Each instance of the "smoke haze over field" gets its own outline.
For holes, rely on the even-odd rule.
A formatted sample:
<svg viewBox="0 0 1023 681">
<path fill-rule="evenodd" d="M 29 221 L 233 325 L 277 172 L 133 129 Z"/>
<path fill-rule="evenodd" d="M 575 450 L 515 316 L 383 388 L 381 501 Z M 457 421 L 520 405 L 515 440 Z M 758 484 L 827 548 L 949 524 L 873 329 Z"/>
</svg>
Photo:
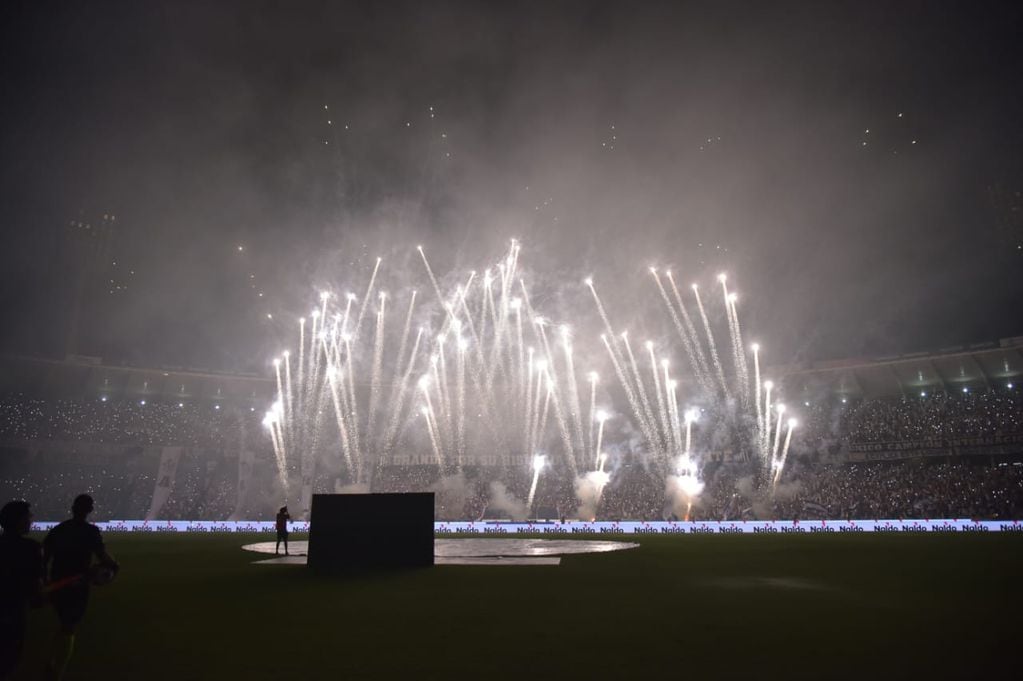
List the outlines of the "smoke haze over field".
<svg viewBox="0 0 1023 681">
<path fill-rule="evenodd" d="M 379 255 L 400 284 L 427 286 L 414 245 L 424 243 L 437 272 L 461 271 L 502 255 L 510 236 L 523 239 L 523 259 L 559 293 L 592 273 L 617 320 L 642 313 L 636 299 L 652 295 L 647 266 L 672 266 L 686 282 L 727 269 L 744 304 L 745 329 L 770 345 L 774 361 L 899 352 L 1023 333 L 1010 311 L 1023 306 L 1023 240 L 1018 193 L 1023 188 L 1022 10 L 1018 3 L 530 3 L 65 3 L 9 2 L 1 9 L 3 110 L 0 114 L 0 218 L 3 222 L 2 350 L 63 355 L 69 307 L 68 263 L 61 257 L 69 223 L 118 216 L 109 251 L 86 298 L 78 352 L 131 361 L 262 371 L 321 287 L 361 286 Z"/>
</svg>

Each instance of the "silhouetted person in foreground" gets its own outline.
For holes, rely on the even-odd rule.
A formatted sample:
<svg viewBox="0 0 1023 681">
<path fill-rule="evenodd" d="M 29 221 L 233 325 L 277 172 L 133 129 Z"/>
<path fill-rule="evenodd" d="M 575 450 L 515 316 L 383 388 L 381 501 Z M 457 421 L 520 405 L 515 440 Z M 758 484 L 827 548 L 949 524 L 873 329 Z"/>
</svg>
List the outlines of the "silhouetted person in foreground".
<svg viewBox="0 0 1023 681">
<path fill-rule="evenodd" d="M 57 582 L 70 580 L 70 583 L 55 589 L 52 595 L 52 601 L 60 623 L 60 628 L 55 639 L 53 652 L 47 670 L 48 679 L 61 679 L 73 650 L 76 628 L 84 616 L 88 601 L 90 581 L 89 573 L 94 557 L 105 567 L 116 573 L 120 566 L 106 551 L 100 531 L 97 526 L 87 521 L 87 517 L 94 509 L 93 498 L 85 493 L 75 497 L 71 510 L 72 518 L 61 523 L 50 530 L 43 543 L 43 555 L 44 567 L 48 569 L 48 578 L 52 586 L 57 587 Z"/>
<path fill-rule="evenodd" d="M 43 572 L 41 547 L 38 542 L 25 536 L 30 530 L 32 516 L 29 503 L 24 501 L 10 501 L 0 509 L 0 526 L 3 530 L 0 540 L 0 679 L 7 679 L 14 673 L 21 659 L 27 624 L 28 608 L 41 603 L 41 591 Z"/>
<path fill-rule="evenodd" d="M 287 523 L 291 519 L 286 505 L 280 508 L 276 518 L 276 524 L 277 540 L 275 550 L 275 555 L 279 555 L 279 551 L 280 545 L 283 541 L 285 549 L 285 556 L 289 555 L 288 550 L 288 527 Z"/>
</svg>

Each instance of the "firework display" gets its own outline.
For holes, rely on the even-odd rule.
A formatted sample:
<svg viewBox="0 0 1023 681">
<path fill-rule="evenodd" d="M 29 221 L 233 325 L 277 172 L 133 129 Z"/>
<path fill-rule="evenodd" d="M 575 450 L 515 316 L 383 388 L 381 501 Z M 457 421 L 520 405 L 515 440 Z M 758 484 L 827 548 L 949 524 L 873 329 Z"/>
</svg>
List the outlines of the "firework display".
<svg viewBox="0 0 1023 681">
<path fill-rule="evenodd" d="M 602 332 L 590 348 L 573 333 L 593 320 L 553 321 L 534 303 L 520 259 L 522 244 L 513 239 L 506 254 L 493 266 L 469 273 L 448 291 L 441 285 L 422 246 L 417 247 L 427 291 L 435 298 L 424 324 L 414 329 L 424 297 L 417 287 L 392 295 L 378 288 L 383 260 L 377 259 L 362 294 L 321 292 L 317 307 L 298 320 L 296 351 L 285 350 L 273 362 L 277 397 L 262 421 L 272 444 L 282 488 L 289 494 L 289 469 L 297 465 L 301 471 L 303 504 L 308 501 L 317 464 L 337 466 L 348 489 L 371 490 L 378 467 L 407 458 L 457 474 L 463 467 L 522 468 L 532 472 L 525 510 L 531 511 L 539 478 L 549 475 L 572 481 L 585 507 L 595 508 L 619 461 L 611 460 L 606 428 L 613 412 L 623 431 L 638 430 L 629 452 L 666 484 L 666 499 L 685 516 L 703 488 L 699 470 L 708 439 L 698 431 L 725 433 L 729 447 L 758 462 L 765 491 L 779 482 L 797 424 L 779 400 L 770 380 L 761 380 L 760 347 L 743 341 L 735 292 L 729 291 L 725 274 L 717 276 L 727 332 L 720 339 L 729 350 L 719 351 L 714 318 L 695 283 L 686 301 L 672 272 L 650 268 L 654 286 L 676 331 L 684 367 L 675 374 L 668 355 L 678 349 L 645 341 L 643 351 L 634 351 L 628 332 L 615 327 L 591 277 L 580 283 L 589 292 Z M 605 387 L 592 367 L 593 351 L 602 349 L 616 379 Z"/>
</svg>

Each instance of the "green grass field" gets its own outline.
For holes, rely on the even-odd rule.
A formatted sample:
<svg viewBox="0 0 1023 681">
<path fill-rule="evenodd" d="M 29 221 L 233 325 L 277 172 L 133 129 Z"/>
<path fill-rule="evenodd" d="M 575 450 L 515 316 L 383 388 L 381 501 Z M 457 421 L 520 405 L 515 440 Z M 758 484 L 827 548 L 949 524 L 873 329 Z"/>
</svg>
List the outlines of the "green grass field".
<svg viewBox="0 0 1023 681">
<path fill-rule="evenodd" d="M 124 568 L 115 584 L 95 590 L 68 673 L 68 679 L 245 679 L 470 678 L 474 679 L 659 678 L 991 678 L 996 669 L 1013 669 L 1021 648 L 1018 626 L 1023 618 L 1023 537 L 1004 535 L 663 536 L 637 538 L 641 548 L 611 554 L 564 557 L 560 567 L 496 567 L 452 566 L 371 576 L 330 579 L 309 575 L 303 567 L 250 565 L 261 556 L 239 550 L 241 545 L 270 537 L 242 535 L 110 535 L 106 541 Z M 36 678 L 56 622 L 51 610 L 34 611 L 21 679 Z"/>
</svg>

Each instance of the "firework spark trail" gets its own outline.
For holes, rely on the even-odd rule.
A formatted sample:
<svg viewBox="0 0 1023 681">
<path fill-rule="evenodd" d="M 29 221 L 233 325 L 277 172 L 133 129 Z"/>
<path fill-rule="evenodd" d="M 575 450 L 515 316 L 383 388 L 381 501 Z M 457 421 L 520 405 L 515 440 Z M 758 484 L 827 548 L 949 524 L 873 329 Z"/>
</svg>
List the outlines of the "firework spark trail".
<svg viewBox="0 0 1023 681">
<path fill-rule="evenodd" d="M 630 365 L 632 370 L 643 411 L 650 429 L 654 436 L 650 443 L 654 449 L 664 451 L 664 446 L 660 439 L 660 435 L 654 415 L 650 405 L 646 390 L 640 374 L 638 364 L 631 348 L 627 332 L 623 332 L 621 336 L 623 344 L 626 349 Z"/>
<path fill-rule="evenodd" d="M 443 452 L 445 444 L 445 429 L 441 427 L 446 418 L 444 411 L 444 389 L 440 366 L 440 354 L 443 350 L 443 346 L 440 346 L 440 353 L 436 352 L 431 356 L 430 365 L 431 386 L 435 389 L 439 405 L 440 414 L 437 413 L 432 404 L 430 405 L 432 418 L 435 420 L 437 427 L 437 435 Z"/>
<path fill-rule="evenodd" d="M 363 299 L 359 311 L 353 335 L 357 340 L 359 336 L 364 317 L 367 310 L 375 283 L 377 275 L 382 259 L 378 256 L 373 270 Z"/>
<path fill-rule="evenodd" d="M 466 401 L 465 378 L 465 357 L 468 343 L 460 336 L 457 340 L 458 349 L 456 373 L 456 446 L 459 466 L 464 458 L 466 446 L 465 439 L 465 405 Z"/>
<path fill-rule="evenodd" d="M 413 288 L 411 295 L 403 328 L 396 359 L 395 369 L 393 375 L 393 380 L 397 383 L 400 373 L 400 366 L 401 358 L 404 357 L 407 349 L 407 343 L 410 336 L 411 326 L 418 292 Z"/>
<path fill-rule="evenodd" d="M 290 486 L 287 471 L 287 459 L 284 447 L 280 425 L 279 421 L 275 420 L 269 424 L 272 444 L 275 454 L 279 479 L 284 492 L 286 498 Z"/>
<path fill-rule="evenodd" d="M 544 457 L 539 455 L 534 458 L 533 473 L 532 479 L 526 505 L 527 511 L 532 512 L 532 508 L 539 477 L 543 465 Z"/>
<path fill-rule="evenodd" d="M 285 372 L 285 394 L 283 404 L 283 433 L 282 440 L 290 449 L 295 443 L 295 421 L 293 403 L 293 395 L 290 356 L 290 351 L 285 350 L 282 354 L 284 358 Z"/>
<path fill-rule="evenodd" d="M 317 339 L 323 336 L 322 325 L 316 333 L 310 336 L 308 353 L 303 353 L 300 345 L 296 376 L 297 380 L 295 385 L 296 401 L 297 444 L 302 454 L 304 467 L 314 467 L 319 444 L 318 430 L 319 430 L 323 393 L 316 374 L 311 373 L 312 359 L 319 356 L 319 343 Z M 303 359 L 310 367 L 308 372 L 303 365 Z M 314 310 L 317 316 L 320 311 Z"/>
<path fill-rule="evenodd" d="M 656 269 L 650 268 L 657 286 L 663 300 L 669 312 L 677 332 L 682 343 L 694 375 L 706 392 L 712 392 L 710 383 L 708 379 L 706 370 L 694 344 L 700 342 L 692 334 L 692 325 L 683 306 L 682 313 L 686 315 L 689 328 L 688 331 L 661 281 Z M 677 289 L 669 271 L 667 275 L 675 292 L 679 304 L 681 307 L 681 297 L 677 295 Z"/>
<path fill-rule="evenodd" d="M 328 387 L 325 380 L 318 379 L 320 375 L 318 371 L 310 375 L 309 399 L 305 401 L 311 403 L 314 399 L 313 421 L 311 425 L 307 425 L 306 430 L 307 435 L 311 435 L 311 442 L 309 451 L 314 467 L 316 459 L 320 453 L 320 445 L 322 437 L 321 421 L 325 420 L 323 413 L 324 403 L 327 399 Z M 319 346 L 313 341 L 310 346 L 310 352 L 319 353 Z M 321 342 L 325 354 L 329 351 L 325 338 Z"/>
<path fill-rule="evenodd" d="M 741 384 L 743 392 L 743 404 L 747 409 L 751 398 L 748 362 L 746 355 L 742 334 L 742 330 L 737 310 L 737 303 L 735 295 L 732 294 L 730 302 L 732 321 L 734 328 L 734 334 L 736 338 L 737 357 L 739 361 L 738 369 L 741 379 Z"/>
<path fill-rule="evenodd" d="M 413 289 L 402 330 L 398 351 L 394 358 L 394 368 L 391 381 L 391 389 L 388 401 L 388 405 L 396 406 L 398 393 L 402 388 L 402 361 L 406 352 L 417 295 L 417 290 Z M 383 451 L 389 451 L 390 421 L 383 440 Z"/>
<path fill-rule="evenodd" d="M 604 324 L 607 337 L 612 340 L 612 345 L 616 347 L 616 340 L 612 325 L 600 298 L 595 289 L 592 279 L 587 278 L 584 283 L 588 286 L 594 299 L 599 315 Z"/>
<path fill-rule="evenodd" d="M 492 287 L 492 279 L 489 268 L 484 270 L 483 283 L 483 287 L 479 299 L 478 320 L 477 325 L 481 338 L 485 338 L 487 333 L 489 321 L 488 298 L 488 292 Z"/>
<path fill-rule="evenodd" d="M 776 469 L 773 481 L 773 485 L 776 485 L 783 471 L 791 441 L 792 433 L 796 425 L 795 419 L 790 419 L 788 422 L 788 426 L 780 458 L 777 463 L 777 469 Z"/>
<path fill-rule="evenodd" d="M 418 331 L 407 363 L 397 388 L 396 395 L 391 401 L 394 406 L 383 445 L 382 451 L 390 452 L 400 424 L 405 402 L 408 392 L 408 383 L 416 364 L 416 360 L 424 330 L 421 326 Z M 401 356 L 396 359 L 400 364 Z"/>
<path fill-rule="evenodd" d="M 752 346 L 754 365 L 755 390 L 754 397 L 757 433 L 758 437 L 762 438 L 763 426 L 763 416 L 762 405 L 760 399 L 762 389 L 759 358 L 759 344 L 754 343 Z"/>
<path fill-rule="evenodd" d="M 518 400 L 520 413 L 525 414 L 528 410 L 528 393 L 526 372 L 527 368 L 525 358 L 525 353 L 522 324 L 521 305 L 521 299 L 516 298 L 511 301 L 511 306 L 515 312 L 516 320 L 516 337 L 519 374 L 516 399 Z"/>
<path fill-rule="evenodd" d="M 511 280 L 509 278 L 509 272 L 505 262 L 500 262 L 497 266 L 499 273 L 499 277 L 501 284 L 501 290 L 499 300 L 501 301 L 497 309 L 502 310 L 505 308 L 511 284 Z M 499 320 L 499 316 L 495 319 Z"/>
<path fill-rule="evenodd" d="M 314 414 L 314 421 L 318 421 L 318 417 L 322 402 L 322 394 L 317 393 L 317 379 L 320 374 L 320 366 L 321 356 L 319 350 L 318 338 L 323 335 L 326 327 L 326 317 L 321 313 L 314 313 L 313 330 L 310 340 L 309 357 L 308 362 L 310 366 L 307 373 L 308 380 L 301 376 L 303 372 L 301 358 L 299 364 L 299 385 L 300 413 L 304 413 L 305 406 L 313 401 L 315 396 L 317 399 L 317 405 Z M 302 388 L 305 383 L 308 383 L 308 389 L 303 392 Z M 306 433 L 309 430 L 307 426 Z"/>
<path fill-rule="evenodd" d="M 280 364 L 281 362 L 279 358 L 274 358 L 273 362 L 276 378 L 277 396 L 277 400 L 283 404 L 284 395 L 282 379 L 280 368 Z"/>
<path fill-rule="evenodd" d="M 566 420 L 560 404 L 560 399 L 557 393 L 560 381 L 545 330 L 545 324 L 544 320 L 538 320 L 535 325 L 538 330 L 538 336 L 543 346 L 547 360 L 548 382 L 548 389 L 553 394 L 553 398 L 555 418 L 558 425 L 563 444 L 565 457 L 570 461 L 573 472 L 576 468 L 575 456 Z"/>
<path fill-rule="evenodd" d="M 556 384 L 551 384 L 550 390 L 555 416 L 565 453 L 565 457 L 569 464 L 574 478 L 577 468 L 576 457 L 572 447 L 571 436 L 569 432 L 567 422 L 561 406 L 561 401 L 558 396 Z"/>
<path fill-rule="evenodd" d="M 604 426 L 607 419 L 606 415 L 601 412 L 597 416 L 599 423 L 597 430 L 594 454 L 595 460 L 598 464 L 601 462 L 602 453 L 601 452 L 603 438 Z"/>
<path fill-rule="evenodd" d="M 386 319 L 386 304 L 387 296 L 382 291 L 379 297 L 379 309 L 377 314 L 371 370 L 371 380 L 366 432 L 367 448 L 372 447 L 375 440 L 375 426 L 380 397 L 382 378 L 382 366 L 384 346 L 384 338 Z M 374 453 L 379 456 L 379 451 Z"/>
<path fill-rule="evenodd" d="M 513 295 L 514 281 L 517 275 L 518 256 L 520 248 L 517 241 L 512 239 L 511 252 L 508 257 L 508 265 L 506 269 L 506 276 L 507 284 L 503 291 L 500 330 L 501 335 L 507 337 L 507 341 L 503 344 L 507 351 L 508 374 L 511 375 L 516 354 L 512 344 L 513 339 L 510 328 L 510 310 L 516 310 L 518 306 L 513 304 L 514 299 Z"/>
<path fill-rule="evenodd" d="M 664 396 L 662 393 L 657 363 L 654 351 L 654 346 L 651 341 L 647 341 L 645 345 L 648 351 L 650 362 L 650 367 L 653 379 L 659 418 L 659 425 L 663 434 L 663 439 L 666 450 L 670 449 L 669 443 L 671 438 L 670 422 Z"/>
<path fill-rule="evenodd" d="M 588 452 L 592 452 L 594 456 L 599 456 L 599 446 L 595 450 L 595 429 L 596 387 L 598 380 L 598 375 L 594 372 L 590 372 L 588 377 L 590 384 L 590 397 L 587 418 L 588 427 L 586 447 Z"/>
<path fill-rule="evenodd" d="M 485 361 L 484 352 L 484 348 L 485 336 L 478 334 L 464 295 L 461 298 L 461 308 L 464 310 L 471 340 L 471 344 L 475 353 L 478 365 L 475 369 L 478 374 Z M 451 326 L 455 329 L 456 334 L 461 332 L 462 326 L 460 320 L 453 320 Z M 491 395 L 488 385 L 487 396 Z"/>
<path fill-rule="evenodd" d="M 436 415 L 430 395 L 431 383 L 435 382 L 435 378 L 432 382 L 428 374 L 421 377 L 418 384 L 425 404 L 426 414 L 429 423 L 432 429 L 431 438 L 437 443 L 436 450 L 439 465 L 443 463 L 444 444 L 439 429 L 435 427 L 437 424 Z"/>
<path fill-rule="evenodd" d="M 504 353 L 511 348 L 507 347 L 507 335 L 509 300 L 510 292 L 512 287 L 510 257 L 507 266 L 502 263 L 499 267 L 502 284 L 498 307 L 495 311 L 494 333 L 492 342 L 491 355 L 489 362 L 490 373 L 486 384 L 489 390 L 499 370 L 506 375 L 510 375 L 509 369 L 506 365 L 507 358 Z"/>
<path fill-rule="evenodd" d="M 525 436 L 523 448 L 525 453 L 531 452 L 533 421 L 535 417 L 532 397 L 533 393 L 534 359 L 534 348 L 528 347 L 528 358 L 527 377 L 522 408 L 525 423 L 524 434 Z"/>
<path fill-rule="evenodd" d="M 698 367 L 697 376 L 706 392 L 710 394 L 714 394 L 714 385 L 710 365 L 695 325 L 685 305 L 672 273 L 670 269 L 665 274 L 669 282 L 677 310 L 681 317 L 688 338 L 694 351 Z"/>
<path fill-rule="evenodd" d="M 304 335 L 304 318 L 299 319 L 299 349 L 297 379 L 297 384 L 299 388 L 297 399 L 297 410 L 300 415 L 305 413 L 304 407 L 306 402 L 304 389 L 305 384 L 304 377 L 305 340 Z M 315 331 L 311 334 L 310 345 L 311 351 L 315 351 L 315 338 L 316 336 Z"/>
<path fill-rule="evenodd" d="M 347 329 L 350 317 L 351 308 L 355 300 L 355 294 L 349 293 L 346 297 L 347 301 L 341 327 L 340 336 L 344 336 L 348 334 Z"/>
<path fill-rule="evenodd" d="M 337 386 L 337 369 L 331 366 L 327 371 L 327 381 L 331 395 L 342 446 L 342 450 L 349 472 L 354 473 L 350 439 L 349 440 L 348 429 L 345 423 L 344 411 L 341 402 Z"/>
<path fill-rule="evenodd" d="M 777 421 L 775 429 L 773 446 L 771 460 L 772 464 L 776 462 L 780 444 L 780 440 L 782 420 L 785 409 L 783 404 L 778 404 L 776 408 L 777 412 Z"/>
<path fill-rule="evenodd" d="M 451 315 L 450 310 L 441 291 L 437 280 L 426 256 L 422 246 L 416 246 L 422 258 L 427 273 L 439 301 L 444 306 L 449 318 Z"/>
<path fill-rule="evenodd" d="M 687 463 L 690 457 L 692 438 L 692 424 L 696 421 L 695 412 L 691 411 L 687 411 L 685 418 L 685 423 L 686 427 L 685 434 L 685 443 L 684 456 Z"/>
<path fill-rule="evenodd" d="M 540 414 L 540 419 L 534 443 L 533 451 L 539 450 L 543 442 L 545 442 L 545 438 L 550 407 L 551 399 L 553 391 L 550 385 L 550 380 L 547 376 L 547 388 L 544 392 L 546 393 L 544 400 L 544 405 Z"/>
<path fill-rule="evenodd" d="M 765 396 L 764 394 L 763 425 L 761 448 L 761 455 L 765 462 L 769 462 L 771 426 L 772 422 L 771 415 L 771 393 L 773 386 L 773 382 L 765 380 L 764 385 Z"/>
<path fill-rule="evenodd" d="M 732 360 L 739 389 L 739 396 L 744 407 L 748 405 L 749 400 L 748 389 L 748 379 L 743 376 L 742 368 L 744 355 L 738 335 L 738 331 L 736 327 L 733 303 L 736 295 L 729 293 L 725 276 L 723 274 L 718 276 L 722 287 L 723 299 L 732 351 Z"/>
<path fill-rule="evenodd" d="M 677 382 L 671 379 L 668 372 L 668 367 L 666 363 L 664 365 L 664 381 L 668 404 L 669 411 L 674 438 L 675 449 L 676 453 L 682 450 L 682 442 L 681 425 L 679 417 L 679 411 L 676 392 Z"/>
<path fill-rule="evenodd" d="M 546 375 L 546 362 L 541 360 L 536 362 L 535 395 L 532 403 L 528 445 L 526 454 L 534 454 L 536 449 L 537 431 L 540 419 L 540 405 L 543 385 Z"/>
<path fill-rule="evenodd" d="M 502 313 L 500 317 L 495 319 L 495 325 L 502 335 L 510 335 L 507 331 L 507 309 L 513 309 L 516 313 L 518 350 L 521 358 L 523 343 L 523 335 L 521 317 L 523 307 L 528 319 L 534 322 L 531 326 L 535 337 L 540 341 L 535 322 L 538 317 L 531 307 L 528 291 L 523 280 L 519 278 L 519 284 L 523 297 L 514 299 L 519 302 L 513 304 L 507 297 L 502 296 Z M 546 356 L 553 362 L 553 358 L 550 354 L 549 347 L 545 347 Z M 511 375 L 510 369 L 507 375 Z"/>
<path fill-rule="evenodd" d="M 573 355 L 573 349 L 567 326 L 562 326 L 562 336 L 563 348 L 565 357 L 570 411 L 575 439 L 573 451 L 578 452 L 585 452 L 585 443 L 583 438 L 582 419 Z"/>
<path fill-rule="evenodd" d="M 345 348 L 346 362 L 343 368 L 344 377 L 347 378 L 348 394 L 346 399 L 348 408 L 347 412 L 349 416 L 349 430 L 351 441 L 353 445 L 353 452 L 356 465 L 356 482 L 361 481 L 363 465 L 362 450 L 360 439 L 357 398 L 354 385 L 355 364 L 351 346 L 351 336 L 346 336 L 344 340 Z"/>
<path fill-rule="evenodd" d="M 485 286 L 485 296 L 486 308 L 489 312 L 491 325 L 496 329 L 498 324 L 498 316 L 497 305 L 494 298 L 492 279 L 489 286 Z"/>
<path fill-rule="evenodd" d="M 721 363 L 719 358 L 713 333 L 709 320 L 707 316 L 699 294 L 699 289 L 695 284 L 692 288 L 696 299 L 699 312 L 703 325 L 707 340 L 708 347 L 715 370 L 723 393 L 727 402 L 729 398 L 729 392 Z"/>
<path fill-rule="evenodd" d="M 645 419 L 640 405 L 630 383 L 627 378 L 619 360 L 607 336 L 602 334 L 601 338 L 610 356 L 616 374 L 625 393 L 631 409 L 640 427 L 641 431 L 648 442 L 652 443 L 656 442 Z"/>
<path fill-rule="evenodd" d="M 443 421 L 438 429 L 441 434 L 441 442 L 454 443 L 454 411 L 452 407 L 454 388 L 448 366 L 447 356 L 448 338 L 444 337 L 439 353 L 439 366 L 442 385 L 438 384 L 438 393 L 442 402 L 442 409 Z"/>
<path fill-rule="evenodd" d="M 434 420 L 432 410 L 429 406 L 424 406 L 421 411 L 427 423 L 428 434 L 433 452 L 438 465 L 443 465 L 443 459 L 441 447 L 438 438 L 436 430 L 434 426 Z"/>
</svg>

